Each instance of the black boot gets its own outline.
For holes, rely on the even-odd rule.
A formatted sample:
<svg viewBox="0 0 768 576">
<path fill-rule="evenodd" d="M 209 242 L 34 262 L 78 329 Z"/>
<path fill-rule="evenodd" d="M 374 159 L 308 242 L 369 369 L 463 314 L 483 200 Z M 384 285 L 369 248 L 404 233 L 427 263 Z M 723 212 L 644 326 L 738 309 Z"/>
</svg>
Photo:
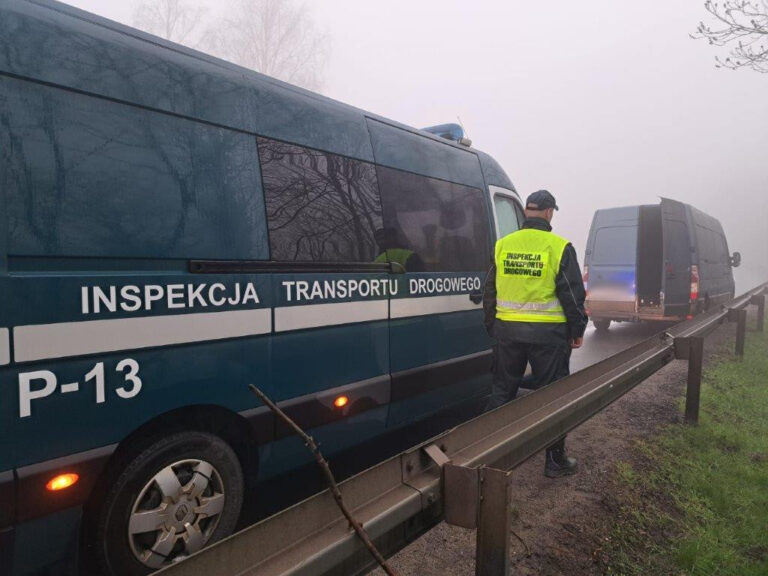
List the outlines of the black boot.
<svg viewBox="0 0 768 576">
<path fill-rule="evenodd" d="M 574 474 L 577 470 L 577 463 L 576 459 L 568 457 L 565 450 L 565 443 L 563 439 L 546 449 L 545 476 L 552 478 L 556 478 Z"/>
</svg>

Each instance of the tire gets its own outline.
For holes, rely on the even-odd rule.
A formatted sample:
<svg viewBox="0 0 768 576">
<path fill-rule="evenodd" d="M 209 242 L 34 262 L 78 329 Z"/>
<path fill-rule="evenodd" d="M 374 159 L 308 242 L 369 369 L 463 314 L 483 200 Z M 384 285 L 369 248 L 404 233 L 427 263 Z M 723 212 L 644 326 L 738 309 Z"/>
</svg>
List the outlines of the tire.
<svg viewBox="0 0 768 576">
<path fill-rule="evenodd" d="M 92 559 L 102 574 L 113 576 L 144 576 L 233 533 L 236 526 L 242 505 L 244 489 L 242 469 L 235 453 L 228 444 L 216 436 L 202 432 L 180 432 L 155 441 L 147 445 L 128 462 L 109 486 L 96 514 L 90 549 L 96 557 Z"/>
<path fill-rule="evenodd" d="M 596 320 L 593 320 L 593 323 L 597 332 L 604 333 L 608 331 L 611 323 L 611 319 L 600 319 Z"/>
</svg>

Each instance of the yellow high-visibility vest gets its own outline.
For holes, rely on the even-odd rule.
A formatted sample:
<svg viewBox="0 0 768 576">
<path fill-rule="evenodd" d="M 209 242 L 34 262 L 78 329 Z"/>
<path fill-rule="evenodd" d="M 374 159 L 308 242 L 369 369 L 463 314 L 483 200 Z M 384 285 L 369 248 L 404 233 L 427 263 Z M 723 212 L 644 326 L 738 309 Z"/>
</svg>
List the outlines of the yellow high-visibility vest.
<svg viewBox="0 0 768 576">
<path fill-rule="evenodd" d="M 410 256 L 414 254 L 413 250 L 398 248 L 393 249 L 388 249 L 381 253 L 374 261 L 376 263 L 382 263 L 395 262 L 401 265 L 406 270 L 406 264 Z"/>
<path fill-rule="evenodd" d="M 533 229 L 523 229 L 512 233 L 497 241 L 495 249 L 497 302 L 496 317 L 502 321 L 511 321 L 551 323 L 565 323 L 566 319 L 563 309 L 556 294 L 555 280 L 560 268 L 563 252 L 569 242 L 565 239 L 550 232 Z"/>
</svg>

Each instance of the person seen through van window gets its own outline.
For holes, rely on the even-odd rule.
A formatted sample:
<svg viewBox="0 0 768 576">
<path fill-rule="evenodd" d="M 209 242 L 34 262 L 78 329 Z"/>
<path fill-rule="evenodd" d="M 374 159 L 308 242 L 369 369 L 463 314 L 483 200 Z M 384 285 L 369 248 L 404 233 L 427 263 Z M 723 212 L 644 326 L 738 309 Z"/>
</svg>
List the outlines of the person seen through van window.
<svg viewBox="0 0 768 576">
<path fill-rule="evenodd" d="M 380 253 L 373 262 L 380 263 L 396 262 L 401 265 L 405 271 L 412 272 L 420 272 L 425 270 L 424 263 L 420 256 L 412 250 L 402 247 L 405 243 L 398 242 L 397 236 L 397 232 L 394 228 L 387 227 L 378 229 L 374 233 L 374 238 L 379 248 Z"/>
<path fill-rule="evenodd" d="M 568 375 L 571 350 L 582 345 L 587 318 L 584 306 L 585 292 L 575 249 L 567 240 L 552 233 L 551 221 L 557 206 L 554 196 L 544 189 L 530 195 L 526 201 L 525 220 L 521 229 L 497 240 L 494 261 L 486 278 L 483 298 L 486 330 L 495 339 L 492 393 L 487 408 L 495 408 L 515 398 L 526 368 L 530 362 L 536 389 Z M 567 456 L 564 436 L 546 450 L 545 476 L 558 477 L 573 474 L 577 467 L 576 460 Z"/>
</svg>

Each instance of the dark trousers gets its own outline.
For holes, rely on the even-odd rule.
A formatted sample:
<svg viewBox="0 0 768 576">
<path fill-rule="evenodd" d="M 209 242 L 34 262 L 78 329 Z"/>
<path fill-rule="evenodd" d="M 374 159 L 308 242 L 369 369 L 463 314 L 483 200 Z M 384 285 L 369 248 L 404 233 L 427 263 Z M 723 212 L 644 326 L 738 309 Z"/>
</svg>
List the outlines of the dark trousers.
<svg viewBox="0 0 768 576">
<path fill-rule="evenodd" d="M 494 349 L 493 376 L 492 390 L 486 409 L 496 408 L 514 399 L 516 396 L 527 366 L 530 362 L 534 382 L 532 388 L 537 389 L 570 374 L 569 367 L 571 348 L 567 339 L 556 338 L 550 343 L 526 343 L 503 338 L 498 339 Z M 548 447 L 548 451 L 565 452 L 565 436 Z"/>
<path fill-rule="evenodd" d="M 493 383 L 487 409 L 495 408 L 515 399 L 527 365 L 530 363 L 534 381 L 532 387 L 537 389 L 569 374 L 569 365 L 571 350 L 570 345 L 566 340 L 554 342 L 550 344 L 534 344 L 502 339 L 498 340 L 494 350 Z"/>
<path fill-rule="evenodd" d="M 532 324 L 525 322 L 502 322 L 497 320 L 492 332 L 497 341 L 493 351 L 493 383 L 487 409 L 497 408 L 515 399 L 527 365 L 530 364 L 533 375 L 532 388 L 538 389 L 570 374 L 571 346 L 566 326 L 558 324 Z M 565 452 L 565 436 L 547 448 L 547 451 Z"/>
</svg>

